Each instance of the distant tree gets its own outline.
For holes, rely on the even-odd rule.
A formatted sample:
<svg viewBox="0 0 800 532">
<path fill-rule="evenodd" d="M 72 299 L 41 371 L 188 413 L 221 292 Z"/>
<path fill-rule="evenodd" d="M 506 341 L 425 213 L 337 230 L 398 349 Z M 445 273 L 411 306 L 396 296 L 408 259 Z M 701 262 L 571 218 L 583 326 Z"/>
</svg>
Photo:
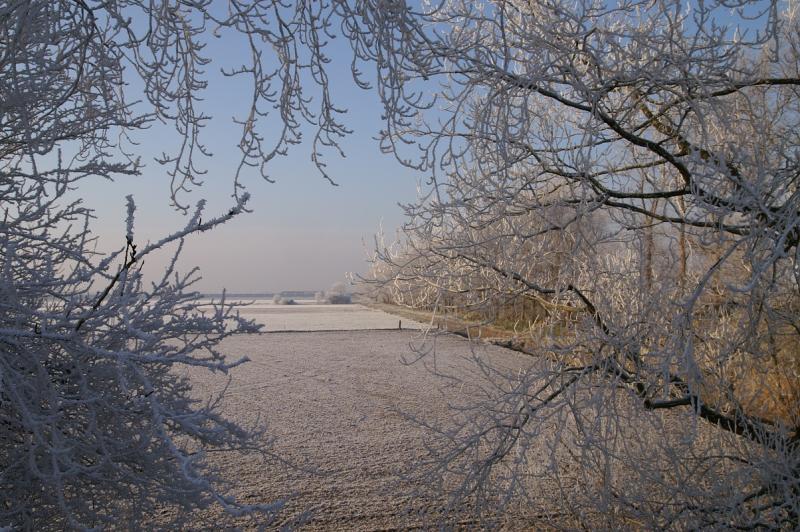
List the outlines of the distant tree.
<svg viewBox="0 0 800 532">
<path fill-rule="evenodd" d="M 191 288 L 199 277 L 195 268 L 180 274 L 175 265 L 185 237 L 211 229 L 245 211 L 248 197 L 239 180 L 243 170 L 254 166 L 266 177 L 266 164 L 299 140 L 304 121 L 316 127 L 313 155 L 324 175 L 320 151 L 345 132 L 328 94 L 321 43 L 327 30 L 313 2 L 289 6 L 278 1 L 257 3 L 194 1 L 9 0 L 0 4 L 0 465 L 0 528 L 41 529 L 136 527 L 158 507 L 173 506 L 187 510 L 217 502 L 233 514 L 261 510 L 265 520 L 279 505 L 247 506 L 227 496 L 224 481 L 212 473 L 205 451 L 259 447 L 259 430 L 246 430 L 220 416 L 217 401 L 197 402 L 179 368 L 190 365 L 224 373 L 243 360 L 227 360 L 216 346 L 230 333 L 256 330 L 256 326 L 233 315 L 223 297 L 209 310 L 201 309 Z M 145 164 L 136 153 L 136 133 L 151 127 L 166 127 L 165 152 L 158 160 L 171 180 L 173 205 L 188 214 L 185 226 L 151 243 L 136 238 L 134 198 L 120 208 L 128 224 L 118 251 L 106 256 L 95 253 L 91 208 L 74 196 L 94 177 L 115 178 L 140 175 Z M 212 36 L 238 41 L 248 53 L 224 74 L 250 81 L 252 98 L 241 111 L 240 161 L 230 172 L 234 201 L 219 217 L 205 214 L 203 200 L 190 210 L 188 192 L 201 184 L 203 156 L 210 155 L 203 141 L 205 72 L 213 66 L 203 49 Z M 142 264 L 152 253 L 172 244 L 175 257 L 155 283 L 142 282 Z M 319 99 L 310 98 L 313 83 L 322 86 Z M 262 127 L 268 117 L 272 130 Z"/>
<path fill-rule="evenodd" d="M 335 282 L 325 294 L 326 299 L 329 304 L 348 304 L 352 303 L 352 296 L 348 293 L 346 285 L 342 282 Z"/>
<path fill-rule="evenodd" d="M 562 505 L 558 512 L 588 527 L 697 528 L 800 527 L 800 142 L 800 29 L 797 4 L 772 1 L 715 1 L 690 4 L 670 1 L 554 2 L 446 0 L 413 8 L 399 1 L 347 24 L 363 60 L 375 60 L 386 120 L 380 142 L 403 163 L 430 176 L 421 200 L 406 207 L 408 221 L 401 247 L 378 248 L 376 279 L 397 299 L 409 304 L 487 308 L 501 297 L 533 298 L 547 310 L 547 318 L 529 333 L 538 361 L 529 372 L 499 378 L 491 401 L 463 415 L 460 430 L 447 432 L 449 451 L 439 451 L 433 474 L 458 497 L 483 496 L 494 504 L 537 504 L 549 494 Z"/>
</svg>

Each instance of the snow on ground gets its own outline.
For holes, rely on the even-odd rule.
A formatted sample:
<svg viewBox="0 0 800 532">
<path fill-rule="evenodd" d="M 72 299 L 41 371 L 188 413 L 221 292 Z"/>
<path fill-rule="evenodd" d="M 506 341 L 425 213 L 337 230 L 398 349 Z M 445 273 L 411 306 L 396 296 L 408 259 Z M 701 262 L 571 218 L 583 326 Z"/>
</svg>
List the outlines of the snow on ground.
<svg viewBox="0 0 800 532">
<path fill-rule="evenodd" d="M 247 426 L 260 420 L 269 423 L 268 436 L 275 438 L 273 451 L 292 466 L 234 453 L 215 453 L 214 460 L 223 467 L 224 475 L 238 484 L 233 493 L 250 504 L 285 498 L 289 501 L 274 526 L 291 526 L 307 511 L 309 520 L 302 530 L 370 530 L 433 525 L 447 502 L 435 496 L 409 496 L 415 489 L 430 487 L 402 477 L 428 456 L 425 444 L 431 434 L 408 416 L 447 426 L 454 416 L 447 403 L 458 403 L 476 393 L 469 357 L 472 349 L 465 339 L 448 334 L 436 337 L 436 370 L 455 376 L 457 380 L 442 379 L 430 370 L 433 359 L 408 365 L 402 359 L 414 356 L 409 346 L 419 340 L 420 333 L 412 331 L 365 331 L 294 332 L 275 334 L 242 334 L 225 339 L 221 348 L 233 357 L 247 355 L 252 361 L 233 370 L 222 411 L 230 418 Z M 338 314 L 335 319 L 316 308 L 263 306 L 265 320 L 286 328 L 315 323 L 328 329 L 332 323 L 357 323 L 357 316 L 373 316 L 372 311 L 353 305 L 347 309 L 327 306 L 327 313 Z M 493 345 L 476 348 L 495 364 L 514 372 L 531 363 L 531 359 Z M 221 390 L 227 383 L 226 377 L 193 370 L 189 375 L 200 398 Z M 192 516 L 194 528 L 218 528 L 224 525 L 217 509 Z M 449 528 L 475 525 L 467 511 L 458 511 L 448 519 Z M 510 528 L 520 528 L 520 522 L 509 516 Z M 376 315 L 375 323 L 396 321 Z M 252 524 L 240 522 L 233 524 L 249 528 Z"/>
<path fill-rule="evenodd" d="M 424 325 L 413 321 L 395 316 L 357 304 L 340 305 L 316 304 L 312 301 L 299 300 L 296 305 L 279 305 L 267 300 L 256 300 L 251 304 L 236 307 L 243 317 L 254 320 L 258 323 L 264 325 L 264 332 L 279 331 L 359 330 L 388 329 L 397 329 L 400 325 L 404 329 L 423 329 Z"/>
<path fill-rule="evenodd" d="M 375 324 L 393 323 L 397 317 L 358 306 L 305 305 L 281 306 L 263 303 L 246 311 L 272 325 L 264 334 L 236 334 L 223 340 L 219 348 L 233 360 L 247 355 L 251 361 L 231 370 L 229 375 L 212 374 L 199 368 L 185 369 L 198 399 L 204 400 L 225 391 L 221 414 L 247 428 L 266 422 L 265 442 L 274 442 L 269 456 L 233 451 L 212 452 L 210 459 L 224 477 L 233 481 L 231 493 L 242 503 L 256 504 L 285 500 L 287 505 L 267 528 L 314 530 L 483 529 L 486 523 L 476 520 L 468 507 L 450 508 L 435 479 L 419 477 L 419 466 L 431 458 L 431 449 L 443 451 L 433 426 L 444 435 L 456 427 L 460 410 L 493 394 L 493 385 L 474 363 L 476 357 L 513 380 L 541 361 L 495 345 L 477 344 L 447 332 L 408 330 L 389 329 L 373 330 L 328 330 L 337 327 L 366 327 L 357 316 L 376 316 Z M 541 448 L 527 448 L 530 457 L 543 457 L 524 464 L 524 477 L 514 477 L 532 491 L 514 507 L 506 507 L 488 524 L 507 530 L 527 530 L 578 526 L 578 521 L 547 521 L 552 498 L 563 488 L 548 480 L 552 459 L 566 464 L 561 481 L 569 480 L 570 449 L 550 448 L 545 437 Z M 622 399 L 613 408 L 636 425 L 638 442 L 659 441 L 668 425 L 691 422 L 691 413 L 665 415 L 656 413 L 634 418 L 628 409 L 634 405 Z M 216 505 L 191 515 L 188 524 L 191 530 L 259 529 L 260 522 L 226 517 Z M 555 416 L 551 422 L 537 426 L 536 430 L 557 430 L 563 419 Z M 435 351 L 410 364 L 419 354 L 422 341 L 426 347 L 435 344 Z M 641 446 L 648 460 L 652 458 L 650 444 Z M 169 509 L 153 523 L 167 522 Z M 697 445 L 704 445 L 702 426 Z M 327 329 L 298 331 L 299 327 Z M 585 482 L 583 477 L 574 477 L 573 482 Z"/>
</svg>

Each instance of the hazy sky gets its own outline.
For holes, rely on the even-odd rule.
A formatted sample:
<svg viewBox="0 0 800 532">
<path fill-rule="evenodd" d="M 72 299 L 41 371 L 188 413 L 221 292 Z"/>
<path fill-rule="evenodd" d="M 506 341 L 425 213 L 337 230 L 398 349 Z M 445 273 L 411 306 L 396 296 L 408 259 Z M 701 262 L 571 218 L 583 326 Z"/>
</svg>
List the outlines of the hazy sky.
<svg viewBox="0 0 800 532">
<path fill-rule="evenodd" d="M 402 223 L 402 212 L 396 203 L 414 200 L 419 176 L 400 166 L 392 156 L 381 154 L 374 138 L 381 125 L 381 108 L 374 94 L 355 88 L 349 78 L 349 49 L 340 45 L 330 51 L 337 63 L 332 69 L 335 101 L 349 112 L 345 122 L 356 132 L 342 144 L 348 158 L 340 159 L 331 153 L 327 159 L 330 174 L 339 184 L 338 188 L 326 183 L 310 161 L 310 142 L 295 146 L 288 156 L 274 162 L 270 174 L 277 182 L 272 185 L 253 172 L 244 180 L 252 197 L 249 207 L 255 212 L 240 216 L 216 230 L 197 235 L 188 242 L 180 263 L 184 271 L 194 264 L 200 267 L 203 279 L 195 287 L 201 291 L 265 292 L 296 289 L 323 289 L 344 278 L 346 272 L 358 272 L 366 270 L 364 240 L 369 247 L 381 221 L 389 233 Z M 142 178 L 121 178 L 112 183 L 98 180 L 76 192 L 98 213 L 94 229 L 100 240 L 98 247 L 105 251 L 124 245 L 125 194 L 133 194 L 137 203 L 136 241 L 154 240 L 185 225 L 185 218 L 169 206 L 169 178 L 162 167 L 152 160 L 155 155 L 176 145 L 176 137 L 156 128 L 136 137 L 141 144 L 136 150 L 148 164 Z M 203 136 L 214 157 L 204 163 L 209 171 L 204 186 L 186 198 L 193 203 L 202 198 L 208 199 L 207 217 L 225 212 L 232 204 L 232 176 L 238 161 L 238 131 L 229 118 L 234 114 L 243 115 L 250 94 L 247 87 L 212 74 L 204 111 L 214 117 Z M 208 51 L 215 60 L 224 56 L 227 67 L 235 63 L 237 49 L 228 42 Z M 150 276 L 157 274 L 166 257 L 153 257 L 145 263 Z M 209 67 L 209 73 L 218 71 L 219 63 Z"/>
</svg>

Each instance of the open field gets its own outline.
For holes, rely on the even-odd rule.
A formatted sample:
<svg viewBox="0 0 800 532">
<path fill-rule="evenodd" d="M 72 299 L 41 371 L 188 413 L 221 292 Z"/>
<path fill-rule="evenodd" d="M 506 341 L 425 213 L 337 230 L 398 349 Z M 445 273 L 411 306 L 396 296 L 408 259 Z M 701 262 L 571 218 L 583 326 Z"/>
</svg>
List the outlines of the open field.
<svg viewBox="0 0 800 532">
<path fill-rule="evenodd" d="M 285 501 L 275 521 L 265 525 L 269 529 L 333 530 L 468 529 L 538 530 L 581 527 L 608 529 L 636 527 L 637 515 L 622 511 L 575 511 L 557 504 L 565 486 L 570 486 L 570 497 L 584 508 L 595 495 L 593 485 L 575 473 L 571 419 L 547 415 L 538 420 L 531 440 L 523 444 L 527 458 L 514 477 L 525 494 L 497 511 L 495 493 L 487 492 L 481 520 L 475 517 L 475 495 L 470 491 L 455 508 L 439 487 L 440 475 L 424 476 L 432 459 L 453 449 L 442 435 L 457 428 L 462 414 L 473 406 L 499 413 L 509 406 L 515 410 L 518 399 L 512 395 L 509 403 L 492 403 L 501 387 L 500 395 L 527 370 L 545 371 L 546 361 L 488 342 L 470 342 L 461 335 L 472 331 L 459 321 L 451 322 L 455 334 L 442 330 L 366 330 L 276 331 L 232 335 L 219 346 L 230 358 L 249 357 L 251 362 L 233 369 L 228 377 L 193 369 L 188 375 L 200 400 L 225 392 L 220 412 L 244 427 L 267 423 L 264 443 L 272 442 L 268 455 L 232 451 L 214 452 L 210 458 L 223 477 L 232 480 L 231 494 L 244 504 Z M 608 409 L 599 415 L 618 418 L 623 436 L 617 440 L 619 448 L 640 457 L 641 463 L 659 463 L 664 470 L 674 469 L 670 454 L 663 451 L 673 439 L 682 437 L 680 461 L 687 452 L 701 462 L 737 445 L 736 437 L 712 439 L 714 429 L 708 424 L 697 424 L 690 411 L 644 411 L 635 408 L 635 399 L 623 393 L 610 399 Z M 314 310 L 265 304 L 270 320 L 291 320 L 310 313 L 327 328 L 343 327 L 362 311 L 355 306 L 309 305 Z M 226 517 L 217 506 L 189 516 L 190 529 L 259 529 L 265 520 Z M 471 449 L 449 464 L 445 489 L 453 489 L 460 465 L 469 465 L 492 444 L 484 441 L 482 449 Z M 618 464 L 614 471 L 619 490 L 636 489 L 637 470 Z M 644 496 L 663 501 L 675 495 L 675 487 L 667 481 L 648 485 Z M 593 399 L 591 388 L 569 399 L 574 404 Z M 402 313 L 402 320 L 427 319 L 423 314 Z M 516 463 L 519 456 L 511 454 L 500 462 Z M 380 319 L 395 321 L 396 315 L 388 315 Z M 384 311 L 372 310 L 379 317 Z"/>
<path fill-rule="evenodd" d="M 366 330 L 385 329 L 397 329 L 400 325 L 404 329 L 423 329 L 424 325 L 410 319 L 393 315 L 357 304 L 340 305 L 316 304 L 312 301 L 299 300 L 296 305 L 278 305 L 269 300 L 258 299 L 249 304 L 238 307 L 240 314 L 244 317 L 263 325 L 265 332 L 284 331 Z"/>
<path fill-rule="evenodd" d="M 275 438 L 273 452 L 291 465 L 230 453 L 220 453 L 215 460 L 238 485 L 233 493 L 250 503 L 287 498 L 287 506 L 279 516 L 277 526 L 292 525 L 307 511 L 307 522 L 302 529 L 380 530 L 435 522 L 448 501 L 424 496 L 408 497 L 418 487 L 413 480 L 403 478 L 428 455 L 425 444 L 430 434 L 409 416 L 446 427 L 453 416 L 447 405 L 468 400 L 481 380 L 468 359 L 476 348 L 460 337 L 445 334 L 436 338 L 436 370 L 453 378 L 438 377 L 431 369 L 432 358 L 408 366 L 402 358 L 414 356 L 409 346 L 420 339 L 417 331 L 337 331 L 239 335 L 226 339 L 221 348 L 232 356 L 247 355 L 252 361 L 233 370 L 222 412 L 245 426 L 264 419 L 269 425 L 268 435 Z M 328 329 L 359 316 L 385 314 L 351 305 L 347 307 L 325 306 L 326 310 L 302 306 L 262 308 L 264 318 L 295 327 L 305 318 Z M 494 365 L 513 371 L 532 363 L 530 358 L 496 346 L 482 346 L 473 354 L 490 359 Z M 225 387 L 227 378 L 199 372 L 191 374 L 197 395 L 202 397 Z M 210 509 L 207 514 L 196 516 L 194 526 L 213 529 L 221 524 L 221 516 Z M 462 526 L 472 523 L 469 512 L 457 511 L 447 521 Z M 397 317 L 388 315 L 380 318 L 396 324 Z"/>
</svg>

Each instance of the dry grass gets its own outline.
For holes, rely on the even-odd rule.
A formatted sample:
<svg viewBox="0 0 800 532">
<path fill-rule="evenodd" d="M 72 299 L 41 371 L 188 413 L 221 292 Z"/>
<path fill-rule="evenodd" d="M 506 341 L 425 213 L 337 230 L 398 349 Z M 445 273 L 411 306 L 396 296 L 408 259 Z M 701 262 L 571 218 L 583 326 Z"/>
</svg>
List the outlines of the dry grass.
<svg viewBox="0 0 800 532">
<path fill-rule="evenodd" d="M 705 393 L 707 401 L 729 409 L 735 406 L 751 416 L 784 423 L 790 427 L 800 427 L 800 339 L 793 329 L 785 327 L 778 333 L 765 334 L 756 351 L 770 356 L 754 356 L 746 351 L 723 367 L 709 365 L 707 369 L 710 384 Z M 549 310 L 543 305 L 513 305 L 490 312 L 450 312 L 445 314 L 389 304 L 363 302 L 367 306 L 423 323 L 434 329 L 448 331 L 468 338 L 479 339 L 516 350 L 531 351 L 540 346 L 542 336 L 566 336 L 582 311 L 567 307 L 555 309 L 560 315 L 556 318 L 549 318 L 546 323 L 542 318 Z"/>
</svg>

